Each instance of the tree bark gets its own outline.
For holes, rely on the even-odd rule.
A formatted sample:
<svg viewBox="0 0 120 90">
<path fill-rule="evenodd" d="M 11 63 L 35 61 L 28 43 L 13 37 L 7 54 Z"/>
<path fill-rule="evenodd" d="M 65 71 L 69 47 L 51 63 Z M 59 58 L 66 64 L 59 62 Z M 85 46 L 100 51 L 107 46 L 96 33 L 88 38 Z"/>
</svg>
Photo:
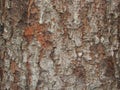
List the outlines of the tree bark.
<svg viewBox="0 0 120 90">
<path fill-rule="evenodd" d="M 0 62 L 0 90 L 120 90 L 120 24 L 120 0 L 0 0 Z"/>
</svg>

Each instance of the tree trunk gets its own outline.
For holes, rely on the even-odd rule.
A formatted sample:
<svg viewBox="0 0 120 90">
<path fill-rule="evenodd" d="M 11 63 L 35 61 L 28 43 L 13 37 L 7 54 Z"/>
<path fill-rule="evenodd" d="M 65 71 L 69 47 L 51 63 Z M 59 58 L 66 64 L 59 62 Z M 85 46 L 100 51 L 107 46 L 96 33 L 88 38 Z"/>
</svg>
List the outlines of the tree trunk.
<svg viewBox="0 0 120 90">
<path fill-rule="evenodd" d="M 0 0 L 0 90 L 120 90 L 120 29 L 120 0 Z"/>
</svg>

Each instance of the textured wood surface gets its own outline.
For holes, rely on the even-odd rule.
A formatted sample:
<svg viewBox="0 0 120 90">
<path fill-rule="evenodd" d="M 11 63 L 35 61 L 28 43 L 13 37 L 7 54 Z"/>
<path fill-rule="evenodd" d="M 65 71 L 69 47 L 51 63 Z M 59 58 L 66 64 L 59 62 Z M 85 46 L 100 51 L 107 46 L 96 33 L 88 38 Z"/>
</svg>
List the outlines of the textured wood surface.
<svg viewBox="0 0 120 90">
<path fill-rule="evenodd" d="M 0 62 L 0 90 L 120 90 L 120 24 L 120 0 L 0 0 Z M 2 26 L 4 23 L 4 27 Z"/>
</svg>

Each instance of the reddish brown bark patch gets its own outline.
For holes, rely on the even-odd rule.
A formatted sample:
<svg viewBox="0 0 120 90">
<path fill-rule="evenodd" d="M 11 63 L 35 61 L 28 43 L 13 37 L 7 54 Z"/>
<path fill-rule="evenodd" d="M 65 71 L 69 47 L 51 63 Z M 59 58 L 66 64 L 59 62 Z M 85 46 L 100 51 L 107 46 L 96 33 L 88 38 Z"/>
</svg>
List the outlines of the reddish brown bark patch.
<svg viewBox="0 0 120 90">
<path fill-rule="evenodd" d="M 10 67 L 11 72 L 14 73 L 15 73 L 17 66 L 16 67 L 16 62 L 12 61 Z"/>
<path fill-rule="evenodd" d="M 85 83 L 86 79 L 85 81 L 86 77 L 86 71 L 84 67 L 81 63 L 81 62 L 74 60 L 72 60 L 71 65 L 73 69 L 73 74 L 80 79 Z"/>
<path fill-rule="evenodd" d="M 31 66 L 29 62 L 26 63 L 27 75 L 27 84 L 29 84 L 30 85 L 32 81 L 31 80 L 32 76 L 31 78 L 31 67 L 30 69 Z"/>
<path fill-rule="evenodd" d="M 50 33 L 48 33 L 47 29 L 46 24 L 44 24 L 34 23 L 33 25 L 29 26 L 24 29 L 24 34 L 25 38 L 29 41 L 27 42 L 30 42 L 34 36 L 40 43 L 43 48 L 49 47 L 48 46 L 52 43 L 49 41 L 50 37 Z"/>
<path fill-rule="evenodd" d="M 115 72 L 114 61 L 112 56 L 109 57 L 105 59 L 106 67 L 105 74 L 104 75 L 108 77 L 114 77 L 115 76 Z"/>
</svg>

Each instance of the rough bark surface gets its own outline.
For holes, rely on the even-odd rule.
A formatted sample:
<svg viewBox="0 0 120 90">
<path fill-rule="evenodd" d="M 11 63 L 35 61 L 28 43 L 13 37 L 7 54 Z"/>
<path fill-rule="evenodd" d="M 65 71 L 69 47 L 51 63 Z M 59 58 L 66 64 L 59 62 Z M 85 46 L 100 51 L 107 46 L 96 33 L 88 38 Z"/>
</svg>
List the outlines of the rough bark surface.
<svg viewBox="0 0 120 90">
<path fill-rule="evenodd" d="M 0 0 L 0 47 L 0 90 L 120 90 L 120 24 L 120 0 Z"/>
</svg>

